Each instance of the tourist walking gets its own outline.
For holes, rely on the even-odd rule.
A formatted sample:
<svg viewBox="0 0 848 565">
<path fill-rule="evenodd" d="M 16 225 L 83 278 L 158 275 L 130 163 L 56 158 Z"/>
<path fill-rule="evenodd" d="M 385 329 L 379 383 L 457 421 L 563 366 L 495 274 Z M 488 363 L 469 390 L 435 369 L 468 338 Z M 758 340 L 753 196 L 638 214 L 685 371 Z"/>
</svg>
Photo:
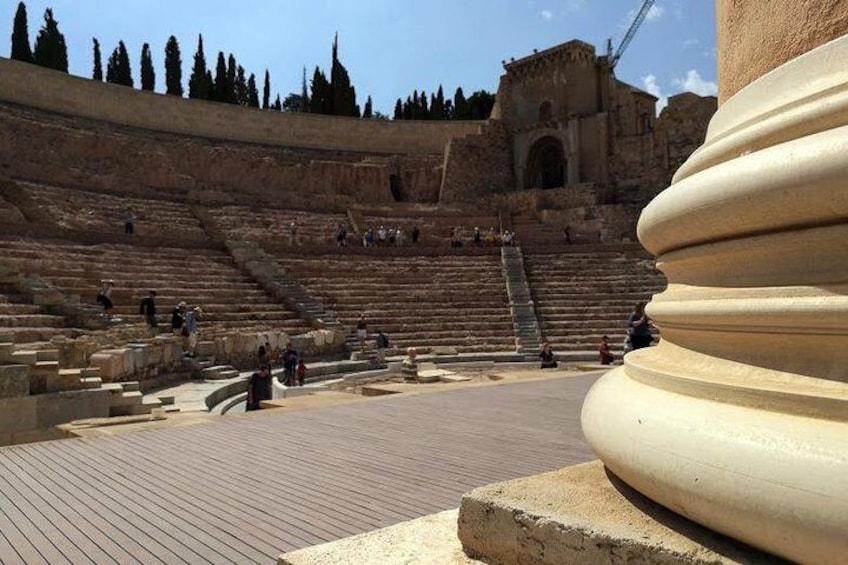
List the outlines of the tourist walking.
<svg viewBox="0 0 848 565">
<path fill-rule="evenodd" d="M 653 340 L 651 332 L 652 323 L 644 311 L 646 302 L 640 302 L 636 304 L 634 311 L 629 318 L 629 334 L 631 345 L 633 350 L 644 348 L 650 346 Z"/>
<path fill-rule="evenodd" d="M 248 380 L 248 390 L 246 410 L 251 411 L 261 409 L 261 401 L 272 399 L 272 381 L 270 365 L 266 364 L 262 364 L 257 371 L 252 374 Z"/>
<path fill-rule="evenodd" d="M 305 361 L 301 358 L 298 363 L 296 370 L 296 376 L 297 386 L 302 387 L 304 386 L 307 373 L 307 366 L 305 365 Z"/>
<path fill-rule="evenodd" d="M 102 305 L 104 310 L 104 316 L 108 319 L 110 319 L 112 309 L 114 305 L 111 299 L 111 296 L 114 285 L 114 281 L 110 279 L 101 280 L 101 287 L 96 298 L 97 303 Z"/>
<path fill-rule="evenodd" d="M 420 231 L 417 225 L 414 225 L 411 232 L 411 240 L 413 244 L 418 244 L 420 237 Z"/>
<path fill-rule="evenodd" d="M 122 217 L 125 227 L 125 234 L 132 235 L 134 232 L 134 224 L 137 219 L 137 217 L 131 208 L 127 208 Z"/>
<path fill-rule="evenodd" d="M 156 317 L 156 307 L 155 302 L 156 290 L 150 290 L 148 296 L 141 300 L 140 305 L 140 314 L 144 315 L 146 323 L 151 333 L 155 334 L 158 324 Z"/>
<path fill-rule="evenodd" d="M 286 345 L 286 349 L 280 354 L 280 361 L 284 369 L 284 386 L 295 386 L 296 369 L 298 364 L 298 352 L 293 347 L 292 343 L 288 342 Z"/>
<path fill-rule="evenodd" d="M 186 313 L 182 333 L 184 340 L 184 348 L 186 357 L 195 357 L 197 345 L 199 337 L 198 318 L 202 313 L 201 307 L 196 307 Z"/>
<path fill-rule="evenodd" d="M 366 341 L 368 333 L 367 330 L 367 323 L 366 318 L 364 313 L 359 315 L 356 325 L 356 333 L 357 337 L 360 341 L 362 349 L 364 349 L 365 339 Z"/>
<path fill-rule="evenodd" d="M 179 335 L 183 327 L 185 320 L 185 315 L 186 303 L 181 300 L 173 309 L 171 313 L 171 327 L 173 335 Z"/>
</svg>

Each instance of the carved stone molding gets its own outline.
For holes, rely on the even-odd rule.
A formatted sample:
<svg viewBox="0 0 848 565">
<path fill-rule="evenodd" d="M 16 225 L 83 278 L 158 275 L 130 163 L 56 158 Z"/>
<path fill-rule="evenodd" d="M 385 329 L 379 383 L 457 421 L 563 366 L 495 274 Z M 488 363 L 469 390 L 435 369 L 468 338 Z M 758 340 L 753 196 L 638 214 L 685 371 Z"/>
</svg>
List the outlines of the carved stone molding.
<svg viewBox="0 0 848 565">
<path fill-rule="evenodd" d="M 669 280 L 669 287 L 649 304 L 647 312 L 663 333 L 660 345 L 628 354 L 624 366 L 604 376 L 590 392 L 583 409 L 583 428 L 590 445 L 613 472 L 642 493 L 694 521 L 755 546 L 799 562 L 838 563 L 848 554 L 848 185 L 848 36 L 844 36 L 786 63 L 742 89 L 722 106 L 710 125 L 706 142 L 676 174 L 673 184 L 645 209 L 639 223 L 639 237 Z"/>
</svg>

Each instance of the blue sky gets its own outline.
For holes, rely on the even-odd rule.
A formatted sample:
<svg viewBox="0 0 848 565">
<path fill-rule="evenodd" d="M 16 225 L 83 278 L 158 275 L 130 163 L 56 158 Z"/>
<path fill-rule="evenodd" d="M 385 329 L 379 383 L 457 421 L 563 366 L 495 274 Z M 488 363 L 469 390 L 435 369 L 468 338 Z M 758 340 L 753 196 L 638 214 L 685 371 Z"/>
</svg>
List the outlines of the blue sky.
<svg viewBox="0 0 848 565">
<path fill-rule="evenodd" d="M 260 86 L 266 68 L 270 71 L 273 93 L 299 92 L 302 68 L 310 78 L 316 65 L 328 70 L 334 32 L 338 32 L 340 57 L 349 72 L 361 106 L 369 93 L 373 97 L 375 110 L 391 115 L 395 100 L 421 88 L 429 93 L 441 83 L 449 96 L 461 85 L 466 95 L 481 89 L 496 91 L 502 70 L 502 62 L 576 38 L 595 45 L 599 52 L 605 50 L 608 37 L 616 47 L 621 40 L 643 0 L 430 0 L 426 3 L 394 0 L 244 0 L 223 2 L 216 0 L 27 0 L 31 42 L 42 25 L 45 8 L 51 7 L 68 44 L 70 73 L 90 78 L 92 70 L 92 36 L 100 40 L 104 62 L 121 39 L 129 49 L 133 74 L 137 84 L 142 43 L 150 43 L 157 74 L 157 91 L 164 88 L 164 49 L 168 36 L 176 35 L 182 51 L 184 84 L 188 80 L 199 33 L 203 34 L 207 64 L 213 66 L 218 51 L 234 54 L 239 64 L 257 76 Z M 662 97 L 688 90 L 704 95 L 716 93 L 716 61 L 714 8 L 712 0 L 658 0 L 616 69 L 618 78 Z M 18 0 L 0 0 L 0 55 L 9 56 L 12 25 Z"/>
</svg>

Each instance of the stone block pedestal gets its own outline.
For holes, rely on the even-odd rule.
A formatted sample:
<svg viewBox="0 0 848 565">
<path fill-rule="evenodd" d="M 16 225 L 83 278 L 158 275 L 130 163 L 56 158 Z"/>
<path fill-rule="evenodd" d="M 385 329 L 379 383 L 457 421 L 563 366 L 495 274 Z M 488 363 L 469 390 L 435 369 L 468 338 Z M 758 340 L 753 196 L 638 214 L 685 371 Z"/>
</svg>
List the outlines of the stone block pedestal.
<svg viewBox="0 0 848 565">
<path fill-rule="evenodd" d="M 480 487 L 463 497 L 458 520 L 458 536 L 467 555 L 492 565 L 520 563 L 524 565 L 603 564 L 627 563 L 632 564 L 778 564 L 782 561 L 702 527 L 667 510 L 631 488 L 606 471 L 600 460 L 548 473 Z"/>
</svg>

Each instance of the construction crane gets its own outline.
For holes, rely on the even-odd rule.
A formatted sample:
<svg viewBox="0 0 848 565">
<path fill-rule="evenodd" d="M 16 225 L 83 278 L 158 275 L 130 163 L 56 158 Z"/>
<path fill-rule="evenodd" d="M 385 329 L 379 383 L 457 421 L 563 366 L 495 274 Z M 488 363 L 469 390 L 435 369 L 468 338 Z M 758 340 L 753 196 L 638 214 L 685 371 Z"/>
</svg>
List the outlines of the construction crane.
<svg viewBox="0 0 848 565">
<path fill-rule="evenodd" d="M 612 51 L 612 39 L 608 40 L 607 48 L 610 68 L 611 73 L 612 72 L 622 55 L 629 45 L 641 25 L 644 21 L 650 9 L 656 0 L 645 0 L 635 18 L 614 54 Z"/>
</svg>

